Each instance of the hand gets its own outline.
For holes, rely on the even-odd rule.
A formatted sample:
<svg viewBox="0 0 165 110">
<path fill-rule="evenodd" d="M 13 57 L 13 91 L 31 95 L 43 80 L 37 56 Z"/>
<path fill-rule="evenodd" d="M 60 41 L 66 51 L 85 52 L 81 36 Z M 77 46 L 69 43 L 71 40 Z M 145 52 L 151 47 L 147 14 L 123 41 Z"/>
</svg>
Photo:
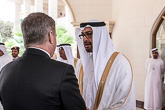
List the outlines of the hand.
<svg viewBox="0 0 165 110">
<path fill-rule="evenodd" d="M 86 109 L 87 110 L 89 110 L 88 106 Z"/>
</svg>

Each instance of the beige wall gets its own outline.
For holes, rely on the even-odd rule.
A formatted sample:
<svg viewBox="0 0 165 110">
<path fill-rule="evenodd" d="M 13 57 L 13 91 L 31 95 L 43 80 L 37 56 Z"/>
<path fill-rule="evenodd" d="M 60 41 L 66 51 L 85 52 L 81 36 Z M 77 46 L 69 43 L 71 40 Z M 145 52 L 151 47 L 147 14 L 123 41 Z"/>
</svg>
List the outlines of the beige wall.
<svg viewBox="0 0 165 110">
<path fill-rule="evenodd" d="M 151 43 L 150 32 L 153 24 L 159 14 L 165 5 L 165 0 L 67 0 L 70 4 L 76 19 L 75 22 L 87 21 L 88 20 L 92 19 L 96 19 L 104 21 L 115 21 L 115 24 L 114 29 L 112 34 L 112 38 L 115 45 L 116 50 L 121 52 L 127 56 L 130 60 L 132 64 L 134 73 L 135 84 L 136 94 L 136 99 L 142 101 L 144 100 L 144 87 L 146 75 L 145 62 L 148 57 L 149 59 L 149 52 Z"/>
<path fill-rule="evenodd" d="M 105 20 L 106 21 L 111 19 L 112 17 L 112 3 L 111 1 L 113 0 L 68 0 L 68 1 L 70 4 L 72 9 L 75 16 L 76 21 L 80 22 L 81 21 L 87 21 L 93 19 L 101 20 Z"/>
<path fill-rule="evenodd" d="M 150 33 L 152 26 L 154 23 L 159 14 L 162 10 L 165 5 L 165 0 L 112 0 L 112 20 L 115 21 L 115 25 L 112 36 L 115 46 L 117 50 L 123 53 L 129 58 L 131 62 L 133 67 L 135 83 L 136 95 L 136 99 L 139 100 L 143 101 L 144 99 L 144 88 L 146 75 L 145 62 L 148 57 L 149 59 L 149 53 L 151 42 Z"/>
</svg>

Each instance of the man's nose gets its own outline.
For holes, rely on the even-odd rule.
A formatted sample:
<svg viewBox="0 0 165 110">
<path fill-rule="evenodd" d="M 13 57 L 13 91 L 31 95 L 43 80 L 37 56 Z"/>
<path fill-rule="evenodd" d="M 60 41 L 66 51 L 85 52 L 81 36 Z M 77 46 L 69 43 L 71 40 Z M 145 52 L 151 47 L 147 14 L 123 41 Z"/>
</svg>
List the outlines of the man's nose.
<svg viewBox="0 0 165 110">
<path fill-rule="evenodd" d="M 83 38 L 83 41 L 87 41 L 88 40 L 85 35 Z"/>
</svg>

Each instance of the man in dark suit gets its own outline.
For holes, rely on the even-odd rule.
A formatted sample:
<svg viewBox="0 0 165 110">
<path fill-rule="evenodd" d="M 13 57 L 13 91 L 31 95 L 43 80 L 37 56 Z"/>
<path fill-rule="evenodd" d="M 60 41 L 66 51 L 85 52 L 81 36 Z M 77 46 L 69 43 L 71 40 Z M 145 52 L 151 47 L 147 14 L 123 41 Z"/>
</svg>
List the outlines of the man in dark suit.
<svg viewBox="0 0 165 110">
<path fill-rule="evenodd" d="M 52 57 L 56 47 L 56 39 L 55 22 L 52 18 L 47 15 L 43 13 L 32 13 L 26 17 L 23 21 L 21 25 L 22 33 L 23 33 L 24 43 L 26 50 L 23 55 L 23 56 L 8 64 L 2 69 L 0 76 L 0 99 L 3 106 L 5 110 L 84 110 L 86 109 L 84 101 L 81 97 L 76 77 L 74 73 L 74 68 L 70 65 L 66 64 L 50 59 Z"/>
</svg>

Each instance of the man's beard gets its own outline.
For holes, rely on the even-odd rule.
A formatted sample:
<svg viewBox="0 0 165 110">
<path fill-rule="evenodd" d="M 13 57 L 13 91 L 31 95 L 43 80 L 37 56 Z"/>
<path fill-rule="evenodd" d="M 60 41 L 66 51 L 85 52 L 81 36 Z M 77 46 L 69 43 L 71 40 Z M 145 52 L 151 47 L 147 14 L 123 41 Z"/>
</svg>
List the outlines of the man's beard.
<svg viewBox="0 0 165 110">
<path fill-rule="evenodd" d="M 12 54 L 12 55 L 15 59 L 18 55 Z"/>
<path fill-rule="evenodd" d="M 85 41 L 84 44 L 84 46 L 87 52 L 92 52 L 93 49 L 92 44 L 90 41 Z"/>
<path fill-rule="evenodd" d="M 157 56 L 153 56 L 154 59 L 157 59 L 159 57 Z"/>
</svg>

